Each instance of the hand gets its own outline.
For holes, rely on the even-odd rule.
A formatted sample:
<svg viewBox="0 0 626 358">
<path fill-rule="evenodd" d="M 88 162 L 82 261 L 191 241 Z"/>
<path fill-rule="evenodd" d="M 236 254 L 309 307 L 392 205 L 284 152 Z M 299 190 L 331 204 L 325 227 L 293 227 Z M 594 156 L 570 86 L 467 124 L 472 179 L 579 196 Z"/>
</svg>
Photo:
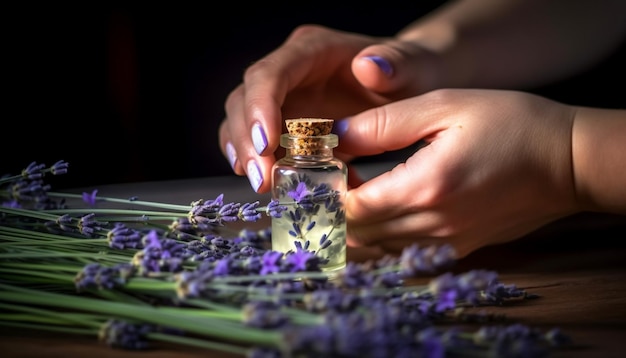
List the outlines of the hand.
<svg viewBox="0 0 626 358">
<path fill-rule="evenodd" d="M 245 73 L 243 82 L 228 96 L 225 107 L 227 115 L 220 128 L 220 147 L 237 175 L 247 174 L 256 192 L 267 192 L 270 188 L 270 174 L 283 125 L 283 118 L 314 117 L 338 119 L 403 98 L 411 96 L 431 88 L 437 60 L 435 55 L 413 42 L 371 37 L 338 31 L 318 26 L 308 25 L 297 28 L 283 45 L 248 68 Z M 338 157 L 348 161 L 348 157 L 336 152 Z"/>
<path fill-rule="evenodd" d="M 413 242 L 426 245 L 431 244 L 452 243 L 461 258 L 480 247 L 517 238 L 547 223 L 580 210 L 576 205 L 572 163 L 572 129 L 575 109 L 540 97 L 519 92 L 488 90 L 437 90 L 420 96 L 375 108 L 346 119 L 346 131 L 339 141 L 342 150 L 353 155 L 370 155 L 406 147 L 422 139 L 428 144 L 416 152 L 403 163 L 349 191 L 346 206 L 349 234 L 348 243 L 352 246 L 378 246 L 387 251 L 398 251 Z"/>
</svg>

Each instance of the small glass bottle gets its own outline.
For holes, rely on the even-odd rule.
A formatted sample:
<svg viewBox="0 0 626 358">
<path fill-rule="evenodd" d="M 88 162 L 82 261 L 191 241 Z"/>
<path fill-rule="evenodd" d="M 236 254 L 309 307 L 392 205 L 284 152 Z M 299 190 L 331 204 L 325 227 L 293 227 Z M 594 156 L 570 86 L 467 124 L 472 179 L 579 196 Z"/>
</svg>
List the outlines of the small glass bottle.
<svg viewBox="0 0 626 358">
<path fill-rule="evenodd" d="M 272 171 L 272 199 L 277 200 L 287 208 L 279 218 L 272 218 L 272 250 L 286 253 L 303 249 L 313 252 L 322 260 L 321 269 L 327 273 L 344 268 L 346 264 L 346 240 L 345 201 L 347 189 L 347 165 L 333 156 L 333 150 L 338 144 L 338 137 L 331 133 L 333 120 L 327 119 L 299 118 L 286 120 L 288 133 L 281 135 L 280 145 L 286 149 L 286 155 L 274 164 Z"/>
</svg>

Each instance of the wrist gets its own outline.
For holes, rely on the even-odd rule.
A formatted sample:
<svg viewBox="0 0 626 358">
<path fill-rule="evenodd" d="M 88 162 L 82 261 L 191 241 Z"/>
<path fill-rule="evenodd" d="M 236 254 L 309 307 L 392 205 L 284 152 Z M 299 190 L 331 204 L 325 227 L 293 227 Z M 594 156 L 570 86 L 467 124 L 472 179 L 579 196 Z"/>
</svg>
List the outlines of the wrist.
<svg viewBox="0 0 626 358">
<path fill-rule="evenodd" d="M 584 211 L 596 211 L 622 214 L 626 214 L 626 110 L 616 110 L 579 107 L 574 120 L 572 144 L 573 173 L 578 201 Z"/>
</svg>

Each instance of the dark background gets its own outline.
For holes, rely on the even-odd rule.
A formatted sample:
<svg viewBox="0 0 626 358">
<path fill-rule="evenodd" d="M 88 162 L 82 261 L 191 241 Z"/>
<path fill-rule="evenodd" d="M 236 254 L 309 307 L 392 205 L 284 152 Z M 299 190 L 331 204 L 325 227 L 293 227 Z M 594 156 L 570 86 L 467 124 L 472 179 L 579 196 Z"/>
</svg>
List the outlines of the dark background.
<svg viewBox="0 0 626 358">
<path fill-rule="evenodd" d="M 7 7 L 4 12 L 3 75 L 2 161 L 0 174 L 17 173 L 32 161 L 49 164 L 61 159 L 70 162 L 70 173 L 53 179 L 55 188 L 92 186 L 122 182 L 173 179 L 232 174 L 231 169 L 219 150 L 217 128 L 224 116 L 223 104 L 229 92 L 240 83 L 245 68 L 281 44 L 295 27 L 304 23 L 316 23 L 339 29 L 374 35 L 391 36 L 410 22 L 439 5 L 442 1 L 424 1 L 410 2 L 392 0 L 383 2 L 342 5 L 338 2 L 270 2 L 246 4 L 236 2 L 211 6 L 207 2 L 193 5 L 177 2 L 115 5 L 91 3 L 23 5 Z M 561 101 L 583 105 L 624 108 L 625 97 L 623 67 L 626 58 L 623 47 L 615 56 L 578 77 L 532 91 Z"/>
</svg>

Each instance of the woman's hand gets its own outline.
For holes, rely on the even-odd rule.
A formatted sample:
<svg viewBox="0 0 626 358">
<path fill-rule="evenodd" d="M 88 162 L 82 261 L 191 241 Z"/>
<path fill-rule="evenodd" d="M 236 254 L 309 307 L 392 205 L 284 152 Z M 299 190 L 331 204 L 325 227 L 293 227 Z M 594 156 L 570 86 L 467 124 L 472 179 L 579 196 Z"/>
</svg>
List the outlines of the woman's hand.
<svg viewBox="0 0 626 358">
<path fill-rule="evenodd" d="M 220 147 L 237 175 L 247 174 L 255 192 L 267 192 L 270 188 L 270 174 L 283 125 L 283 118 L 312 117 L 338 119 L 403 98 L 420 93 L 432 86 L 432 78 L 437 61 L 436 56 L 413 42 L 377 38 L 334 30 L 307 24 L 296 29 L 283 45 L 248 68 L 245 73 L 243 82 L 228 96 L 225 107 L 227 115 L 220 128 Z M 337 154 L 345 160 L 350 158 Z"/>
<path fill-rule="evenodd" d="M 349 245 L 354 246 L 377 246 L 388 251 L 398 251 L 411 243 L 430 244 L 452 243 L 461 258 L 480 247 L 517 238 L 561 217 L 580 211 L 575 196 L 572 162 L 572 130 L 576 109 L 547 99 L 519 92 L 490 90 L 438 90 L 366 111 L 347 119 L 342 125 L 346 130 L 340 140 L 341 150 L 356 156 L 375 154 L 406 147 L 422 139 L 428 144 L 416 152 L 403 163 L 349 191 L 346 208 L 349 232 Z"/>
</svg>

